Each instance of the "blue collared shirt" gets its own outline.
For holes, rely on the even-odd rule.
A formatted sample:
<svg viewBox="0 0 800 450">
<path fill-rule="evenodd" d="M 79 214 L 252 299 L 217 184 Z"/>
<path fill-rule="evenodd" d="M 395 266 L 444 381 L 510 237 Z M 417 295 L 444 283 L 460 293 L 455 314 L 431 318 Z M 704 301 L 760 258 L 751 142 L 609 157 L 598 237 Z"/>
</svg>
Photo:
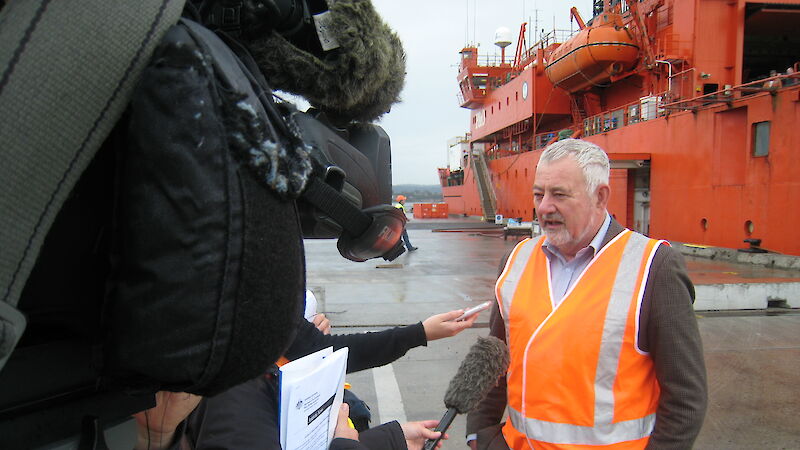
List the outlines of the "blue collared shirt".
<svg viewBox="0 0 800 450">
<path fill-rule="evenodd" d="M 599 230 L 587 247 L 578 251 L 572 260 L 567 261 L 561 252 L 546 239 L 542 245 L 542 248 L 548 260 L 550 267 L 552 295 L 555 307 L 559 304 L 568 290 L 595 256 L 600 248 L 603 239 L 609 228 L 611 219 L 609 214 L 607 213 L 604 221 Z"/>
</svg>

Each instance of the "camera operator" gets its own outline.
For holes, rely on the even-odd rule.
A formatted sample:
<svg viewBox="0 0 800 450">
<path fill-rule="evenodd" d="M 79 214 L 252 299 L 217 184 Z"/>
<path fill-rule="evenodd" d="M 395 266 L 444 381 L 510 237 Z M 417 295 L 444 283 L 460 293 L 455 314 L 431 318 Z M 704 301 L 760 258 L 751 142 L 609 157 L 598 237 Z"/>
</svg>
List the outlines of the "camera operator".
<svg viewBox="0 0 800 450">
<path fill-rule="evenodd" d="M 303 238 L 337 238 L 341 255 L 356 262 L 378 257 L 392 260 L 404 251 L 400 239 L 406 218 L 391 206 L 390 139 L 373 121 L 398 101 L 404 78 L 404 55 L 398 37 L 381 21 L 368 0 L 165 0 L 136 3 L 93 1 L 79 12 L 63 2 L 0 2 L 4 34 L 3 138 L 3 155 L 10 180 L 1 200 L 13 199 L 4 240 L 3 276 L 12 281 L 0 305 L 0 320 L 13 325 L 0 341 L 0 366 L 3 385 L 21 388 L 4 390 L 0 400 L 3 448 L 29 448 L 73 438 L 88 442 L 101 442 L 104 430 L 151 406 L 157 390 L 212 396 L 262 374 L 287 349 L 298 329 L 298 307 L 305 285 Z M 140 415 L 151 443 L 168 441 L 173 416 L 151 409 Z M 274 98 L 271 87 L 304 96 L 316 110 L 306 114 Z M 158 394 L 164 412 L 186 412 L 197 397 Z M 71 376 L 45 377 L 57 371 Z"/>
<path fill-rule="evenodd" d="M 377 119 L 398 101 L 404 78 L 405 58 L 399 39 L 380 19 L 368 0 L 330 0 L 330 10 L 323 0 L 291 1 L 235 2 L 231 1 L 194 1 L 196 20 L 218 32 L 236 53 L 249 73 L 270 123 L 262 124 L 250 105 L 242 106 L 235 96 L 223 96 L 226 139 L 242 161 L 270 189 L 289 199 L 297 198 L 304 237 L 338 237 L 341 255 L 358 262 L 375 257 L 394 258 L 403 252 L 400 237 L 406 218 L 389 204 L 391 191 L 388 139 L 383 132 L 363 123 Z M 196 448 L 220 446 L 228 448 L 278 448 L 276 404 L 277 395 L 274 372 L 233 387 L 216 396 L 200 400 L 183 394 L 159 394 L 159 400 L 170 402 L 138 415 L 141 436 L 149 436 L 146 445 L 190 445 Z M 472 325 L 474 318 L 460 323 L 447 322 L 461 313 L 456 311 L 433 316 L 418 324 L 366 335 L 326 336 L 301 319 L 297 324 L 298 333 L 286 355 L 297 357 L 329 345 L 351 347 L 348 372 L 389 363 L 413 347 L 441 337 L 451 336 Z M 376 434 L 387 441 L 373 448 L 388 448 L 391 442 L 407 442 L 414 447 L 437 434 L 428 429 L 435 421 L 388 425 L 364 434 L 364 438 Z M 314 118 L 272 102 L 270 86 L 304 96 L 318 112 Z M 346 166 L 351 157 L 367 158 L 369 171 L 357 172 L 362 165 Z M 354 206 L 359 214 L 337 214 L 338 210 Z M 352 432 L 339 426 L 337 437 L 352 436 Z M 339 438 L 334 448 L 350 448 Z M 188 421 L 176 420 L 193 409 Z M 158 64 L 168 66 L 163 53 Z M 362 142 L 355 149 L 347 140 Z M 330 203 L 338 207 L 325 210 Z"/>
</svg>

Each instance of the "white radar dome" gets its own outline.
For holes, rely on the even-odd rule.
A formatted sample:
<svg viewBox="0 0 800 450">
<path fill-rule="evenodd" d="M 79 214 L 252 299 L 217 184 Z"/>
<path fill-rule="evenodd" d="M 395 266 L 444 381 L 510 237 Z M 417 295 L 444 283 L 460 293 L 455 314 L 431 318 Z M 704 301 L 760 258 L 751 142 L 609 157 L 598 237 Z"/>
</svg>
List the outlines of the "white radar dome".
<svg viewBox="0 0 800 450">
<path fill-rule="evenodd" d="M 499 47 L 504 48 L 508 46 L 512 43 L 512 35 L 510 30 L 506 27 L 499 27 L 495 32 L 495 39 L 494 44 Z"/>
</svg>

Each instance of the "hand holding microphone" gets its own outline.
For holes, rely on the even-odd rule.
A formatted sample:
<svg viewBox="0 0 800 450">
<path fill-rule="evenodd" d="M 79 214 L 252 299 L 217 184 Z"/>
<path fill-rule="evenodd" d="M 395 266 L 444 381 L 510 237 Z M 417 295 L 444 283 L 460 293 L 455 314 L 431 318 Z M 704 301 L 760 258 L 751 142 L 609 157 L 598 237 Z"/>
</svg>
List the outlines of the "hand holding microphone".
<svg viewBox="0 0 800 450">
<path fill-rule="evenodd" d="M 442 433 L 441 435 L 433 430 L 431 429 L 436 426 L 439 421 L 433 420 L 422 420 L 424 421 L 409 422 L 401 424 L 401 426 L 408 450 L 421 450 L 426 442 L 439 436 L 440 436 L 444 439 L 448 438 Z"/>
<path fill-rule="evenodd" d="M 471 348 L 449 385 L 444 397 L 444 404 L 448 409 L 434 430 L 444 433 L 449 427 L 457 414 L 464 414 L 473 410 L 495 384 L 497 379 L 506 373 L 509 362 L 509 356 L 508 349 L 505 343 L 494 337 L 479 337 L 477 341 Z M 425 443 L 424 450 L 434 450 L 442 436 L 434 440 L 429 440 Z"/>
</svg>

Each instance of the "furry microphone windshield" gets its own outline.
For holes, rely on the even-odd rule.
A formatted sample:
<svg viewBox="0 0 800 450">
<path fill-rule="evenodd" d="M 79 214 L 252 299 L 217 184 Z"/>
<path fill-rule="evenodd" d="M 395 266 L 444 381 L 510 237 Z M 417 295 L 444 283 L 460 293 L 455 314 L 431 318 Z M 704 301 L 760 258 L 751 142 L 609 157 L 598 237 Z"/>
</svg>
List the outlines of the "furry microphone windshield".
<svg viewBox="0 0 800 450">
<path fill-rule="evenodd" d="M 462 362 L 455 376 L 452 378 L 444 397 L 444 403 L 446 407 L 455 409 L 458 413 L 463 414 L 467 413 L 474 409 L 477 405 L 495 385 L 498 378 L 506 373 L 509 362 L 508 348 L 505 343 L 493 336 L 479 337 Z"/>
<path fill-rule="evenodd" d="M 439 438 L 427 440 L 424 446 L 424 450 L 430 450 L 434 449 L 457 414 L 464 414 L 473 410 L 495 385 L 499 377 L 504 375 L 508 367 L 510 358 L 507 345 L 497 337 L 489 336 L 487 337 L 479 337 L 477 341 L 470 349 L 450 383 L 444 397 L 444 404 L 448 408 L 434 431 L 439 431 L 443 434 Z"/>
<path fill-rule="evenodd" d="M 314 54 L 299 48 L 275 31 L 250 40 L 249 47 L 258 65 L 273 88 L 303 96 L 313 106 L 345 122 L 354 121 L 371 122 L 390 110 L 392 104 L 399 102 L 405 76 L 405 56 L 400 39 L 382 20 L 369 0 L 330 0 L 328 30 L 338 43 L 340 47 L 318 54 Z"/>
</svg>

